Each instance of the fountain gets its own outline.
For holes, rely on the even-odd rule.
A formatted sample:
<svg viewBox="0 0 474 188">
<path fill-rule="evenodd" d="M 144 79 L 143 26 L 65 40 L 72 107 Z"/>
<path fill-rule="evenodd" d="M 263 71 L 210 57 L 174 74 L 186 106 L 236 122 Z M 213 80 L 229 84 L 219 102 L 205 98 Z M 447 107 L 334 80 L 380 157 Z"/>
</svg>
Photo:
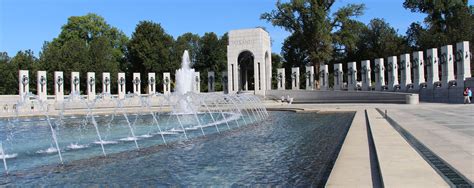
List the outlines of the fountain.
<svg viewBox="0 0 474 188">
<path fill-rule="evenodd" d="M 246 125 L 262 122 L 269 116 L 258 97 L 251 95 L 227 95 L 216 93 L 197 93 L 193 92 L 194 71 L 191 67 L 188 51 L 184 51 L 181 69 L 176 71 L 176 91 L 170 95 L 158 93 L 153 93 L 146 95 L 126 94 L 122 97 L 113 97 L 108 89 L 92 98 L 80 95 L 78 75 L 74 74 L 72 81 L 73 94 L 63 100 L 45 100 L 31 93 L 25 94 L 16 107 L 15 116 L 5 119 L 0 119 L 0 156 L 3 160 L 5 173 L 35 168 L 46 165 L 63 164 L 68 164 L 78 160 L 83 160 L 100 156 L 105 157 L 134 150 L 138 151 L 159 145 L 168 145 L 234 130 Z"/>
</svg>

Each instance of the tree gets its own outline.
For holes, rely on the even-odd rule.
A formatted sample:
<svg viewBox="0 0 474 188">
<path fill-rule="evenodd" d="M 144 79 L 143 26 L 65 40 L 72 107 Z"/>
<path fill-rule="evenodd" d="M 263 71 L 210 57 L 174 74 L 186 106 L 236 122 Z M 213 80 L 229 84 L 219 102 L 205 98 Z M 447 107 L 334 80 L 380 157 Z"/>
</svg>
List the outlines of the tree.
<svg viewBox="0 0 474 188">
<path fill-rule="evenodd" d="M 65 92 L 68 93 L 70 86 L 70 72 L 74 71 L 78 71 L 84 76 L 88 72 L 110 72 L 113 77 L 126 63 L 126 44 L 128 40 L 125 34 L 116 28 L 111 26 L 101 17 L 91 13 L 84 16 L 73 16 L 68 18 L 68 22 L 62 26 L 60 35 L 49 42 L 45 42 L 43 46 L 42 53 L 40 53 L 40 65 L 41 69 L 48 71 L 48 84 L 52 86 L 53 82 L 53 71 L 65 71 Z M 83 91 L 87 87 L 86 76 L 81 77 L 81 87 Z M 96 75 L 96 79 L 100 84 L 101 80 L 101 75 Z M 111 84 L 112 88 L 116 88 L 115 84 Z M 53 87 L 49 87 L 49 91 L 52 92 Z M 98 90 L 100 93 L 101 89 L 99 86 Z"/>
<path fill-rule="evenodd" d="M 338 10 L 331 18 L 329 15 L 330 9 L 334 2 L 334 0 L 292 0 L 284 4 L 279 1 L 276 4 L 276 10 L 261 15 L 261 18 L 270 22 L 275 26 L 279 26 L 292 33 L 292 42 L 297 48 L 302 50 L 309 59 L 309 62 L 316 67 L 316 70 L 319 70 L 319 64 L 329 62 L 333 57 L 334 30 L 345 28 L 345 25 L 351 23 L 351 18 L 362 14 L 364 8 L 364 4 L 351 4 Z M 343 42 L 337 41 L 341 44 L 347 44 Z M 344 38 L 338 37 L 341 41 Z M 294 40 L 298 37 L 298 41 Z"/>
<path fill-rule="evenodd" d="M 413 12 L 418 12 L 428 14 L 424 21 L 426 25 L 422 25 L 419 23 L 412 23 L 407 32 L 407 37 L 414 50 L 418 50 L 443 46 L 449 44 L 453 44 L 460 41 L 474 41 L 474 16 L 473 7 L 468 5 L 468 0 L 435 1 L 405 0 L 403 6 Z M 474 46 L 471 43 L 471 48 Z"/>
<path fill-rule="evenodd" d="M 201 37 L 198 48 L 199 50 L 196 56 L 197 61 L 194 63 L 193 68 L 200 71 L 201 78 L 203 91 L 206 91 L 207 87 L 207 71 L 215 71 L 216 77 L 220 76 L 220 72 L 226 69 L 227 55 L 226 57 L 227 34 L 220 38 L 214 33 L 210 32 L 211 33 L 206 33 Z M 216 84 L 216 87 L 218 90 L 220 86 Z"/>
<path fill-rule="evenodd" d="M 191 62 L 196 62 L 197 60 L 197 55 L 199 52 L 199 46 L 200 40 L 201 40 L 199 35 L 190 33 L 185 33 L 177 38 L 174 46 L 174 50 L 176 55 L 175 60 L 179 64 L 181 64 L 181 60 L 184 50 L 188 50 L 190 56 Z"/>
<path fill-rule="evenodd" d="M 166 33 L 160 24 L 149 21 L 140 21 L 135 30 L 127 46 L 130 64 L 130 68 L 128 72 L 139 72 L 143 75 L 149 72 L 161 73 L 166 72 L 170 72 L 172 76 L 175 74 L 174 70 L 178 69 L 180 64 L 176 61 L 173 61 L 175 54 L 173 51 L 174 40 L 172 36 Z"/>
<path fill-rule="evenodd" d="M 2 81 L 2 84 L 0 84 L 0 94 L 18 94 L 18 70 L 29 70 L 30 86 L 30 92 L 35 93 L 36 91 L 36 77 L 35 77 L 38 65 L 38 59 L 34 55 L 33 51 L 29 50 L 20 51 L 12 58 L 8 57 L 8 53 L 1 53 L 0 58 L 0 77 Z"/>
</svg>

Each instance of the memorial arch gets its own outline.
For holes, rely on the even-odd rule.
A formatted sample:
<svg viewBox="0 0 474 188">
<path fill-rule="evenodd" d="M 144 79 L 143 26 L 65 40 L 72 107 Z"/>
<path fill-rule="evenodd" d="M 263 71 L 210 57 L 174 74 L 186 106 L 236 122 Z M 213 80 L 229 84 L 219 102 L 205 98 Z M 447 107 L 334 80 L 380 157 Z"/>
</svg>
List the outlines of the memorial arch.
<svg viewBox="0 0 474 188">
<path fill-rule="evenodd" d="M 258 95 L 265 95 L 266 90 L 271 90 L 271 68 L 271 46 L 269 33 L 260 28 L 251 29 L 233 30 L 229 32 L 229 44 L 227 47 L 227 55 L 228 61 L 227 65 L 228 75 L 228 93 L 247 92 L 252 92 Z"/>
</svg>

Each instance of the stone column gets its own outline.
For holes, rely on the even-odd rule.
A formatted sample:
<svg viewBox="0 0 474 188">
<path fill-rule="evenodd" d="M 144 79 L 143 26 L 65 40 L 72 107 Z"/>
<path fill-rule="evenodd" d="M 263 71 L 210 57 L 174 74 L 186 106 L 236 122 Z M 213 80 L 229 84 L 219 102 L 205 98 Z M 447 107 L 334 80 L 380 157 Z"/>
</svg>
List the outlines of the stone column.
<svg viewBox="0 0 474 188">
<path fill-rule="evenodd" d="M 194 72 L 194 90 L 196 93 L 200 93 L 200 72 Z"/>
<path fill-rule="evenodd" d="M 96 84 L 95 73 L 93 72 L 88 72 L 87 75 L 87 88 L 88 100 L 94 100 L 96 97 Z"/>
<path fill-rule="evenodd" d="M 109 99 L 111 95 L 111 79 L 110 74 L 109 72 L 105 72 L 103 73 L 102 74 L 102 92 L 104 99 Z"/>
<path fill-rule="evenodd" d="M 208 77 L 208 92 L 214 92 L 215 90 L 215 73 L 213 71 L 209 71 L 207 75 Z"/>
<path fill-rule="evenodd" d="M 390 56 L 392 57 L 388 57 L 388 62 L 386 67 L 388 83 L 388 90 L 390 91 L 394 91 L 396 90 L 396 86 L 399 85 L 398 78 L 398 71 L 397 60 L 397 56 Z"/>
<path fill-rule="evenodd" d="M 126 84 L 125 73 L 118 73 L 118 98 L 120 99 L 124 99 L 126 94 Z"/>
<path fill-rule="evenodd" d="M 148 74 L 148 94 L 150 94 L 151 95 L 156 93 L 156 74 L 153 72 L 149 73 Z"/>
<path fill-rule="evenodd" d="M 374 68 L 373 70 L 375 74 L 375 90 L 378 91 L 383 91 L 383 87 L 385 82 L 384 77 L 385 68 L 384 67 L 384 59 L 382 58 L 377 58 L 379 59 L 375 59 Z"/>
<path fill-rule="evenodd" d="M 55 97 L 56 101 L 63 101 L 64 99 L 64 79 L 63 72 L 61 71 L 55 71 L 54 74 L 54 89 Z"/>
<path fill-rule="evenodd" d="M 456 44 L 456 53 L 457 73 L 457 86 L 463 88 L 464 88 L 464 80 L 471 77 L 470 56 L 469 46 L 469 42 L 468 41 L 464 41 Z"/>
<path fill-rule="evenodd" d="M 362 90 L 366 91 L 370 91 L 371 89 L 371 71 L 370 60 L 363 60 L 361 63 L 361 74 L 362 86 Z"/>
<path fill-rule="evenodd" d="M 292 70 L 291 79 L 292 77 L 292 90 L 299 90 L 299 84 L 300 86 L 299 79 L 300 75 L 299 71 L 299 67 L 293 67 Z"/>
<path fill-rule="evenodd" d="M 19 94 L 21 99 L 19 100 L 24 101 L 25 97 L 29 92 L 29 74 L 28 70 L 20 70 L 19 73 Z"/>
<path fill-rule="evenodd" d="M 427 49 L 427 59 L 425 60 L 425 64 L 427 68 L 427 88 L 430 89 L 434 88 L 434 84 L 437 83 L 439 83 L 439 74 L 438 67 L 439 63 L 438 56 L 438 52 L 437 48 Z"/>
<path fill-rule="evenodd" d="M 314 90 L 314 67 L 312 66 L 306 66 L 305 79 L 306 77 L 306 90 Z"/>
<path fill-rule="evenodd" d="M 80 97 L 80 81 L 79 72 L 72 72 L 71 75 L 71 92 L 69 97 L 72 99 L 79 99 Z"/>
<path fill-rule="evenodd" d="M 441 66 L 442 73 L 441 82 L 441 87 L 444 88 L 449 88 L 449 83 L 453 81 L 454 81 L 454 67 L 453 60 L 454 62 L 452 45 L 441 46 L 441 55 L 439 59 Z"/>
<path fill-rule="evenodd" d="M 284 90 L 286 89 L 285 82 L 285 69 L 283 68 L 278 68 L 277 71 L 277 78 L 276 76 L 277 82 L 277 89 L 280 90 Z"/>
<path fill-rule="evenodd" d="M 139 96 L 141 95 L 141 77 L 140 73 L 133 73 L 132 81 L 133 87 L 133 93 Z"/>
<path fill-rule="evenodd" d="M 406 91 L 408 87 L 411 83 L 411 77 L 410 58 L 410 54 L 404 54 L 400 56 L 400 63 L 399 67 L 401 76 L 400 83 L 400 88 L 402 91 Z"/>
<path fill-rule="evenodd" d="M 327 91 L 329 88 L 328 75 L 329 77 L 328 69 L 328 65 L 324 64 L 321 64 L 320 66 L 320 70 L 319 74 L 321 87 L 320 86 L 320 90 Z"/>
<path fill-rule="evenodd" d="M 413 89 L 418 90 L 422 89 L 420 85 L 425 83 L 424 72 L 424 66 L 423 59 L 424 59 L 423 55 L 423 51 L 416 51 L 418 52 L 413 52 L 413 60 L 412 64 L 413 74 Z"/>
<path fill-rule="evenodd" d="M 334 64 L 334 90 L 341 90 L 343 86 L 343 73 L 342 64 L 340 63 L 338 64 Z"/>
<path fill-rule="evenodd" d="M 226 71 L 224 71 L 220 74 L 222 75 L 221 82 L 223 83 L 221 83 L 223 87 L 223 92 L 225 93 L 229 93 L 228 82 L 229 84 L 228 79 L 228 72 Z"/>
<path fill-rule="evenodd" d="M 170 95 L 171 91 L 171 81 L 170 74 L 169 72 L 165 72 L 164 74 L 163 72 L 163 91 L 164 95 Z"/>
<path fill-rule="evenodd" d="M 43 101 L 47 100 L 47 80 L 46 71 L 37 71 L 37 93 L 39 100 Z"/>
<path fill-rule="evenodd" d="M 357 89 L 357 66 L 356 62 L 349 62 L 348 65 L 347 76 L 348 74 L 348 89 L 349 91 L 353 91 Z"/>
</svg>

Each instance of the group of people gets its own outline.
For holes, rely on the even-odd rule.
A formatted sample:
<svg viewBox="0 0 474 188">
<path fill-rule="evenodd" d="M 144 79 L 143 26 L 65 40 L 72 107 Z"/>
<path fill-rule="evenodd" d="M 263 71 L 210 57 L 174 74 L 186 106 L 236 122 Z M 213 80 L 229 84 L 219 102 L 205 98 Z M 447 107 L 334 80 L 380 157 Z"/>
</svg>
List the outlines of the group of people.
<svg viewBox="0 0 474 188">
<path fill-rule="evenodd" d="M 464 104 L 470 104 L 472 99 L 472 92 L 470 88 L 471 87 L 467 87 L 464 91 L 463 93 L 464 99 Z"/>
</svg>

